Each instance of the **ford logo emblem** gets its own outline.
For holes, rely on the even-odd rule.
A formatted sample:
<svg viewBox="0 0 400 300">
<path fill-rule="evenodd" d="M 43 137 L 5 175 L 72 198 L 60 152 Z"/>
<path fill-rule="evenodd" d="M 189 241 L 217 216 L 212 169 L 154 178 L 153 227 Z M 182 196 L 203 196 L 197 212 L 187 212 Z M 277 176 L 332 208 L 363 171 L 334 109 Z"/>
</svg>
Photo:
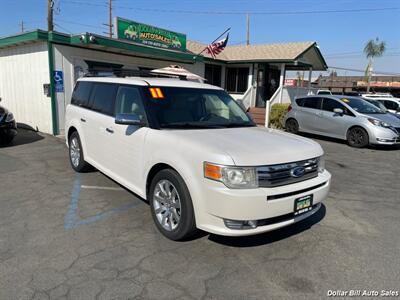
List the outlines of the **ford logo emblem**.
<svg viewBox="0 0 400 300">
<path fill-rule="evenodd" d="M 305 173 L 305 168 L 303 167 L 296 167 L 292 169 L 290 173 L 292 177 L 297 178 L 302 177 Z"/>
</svg>

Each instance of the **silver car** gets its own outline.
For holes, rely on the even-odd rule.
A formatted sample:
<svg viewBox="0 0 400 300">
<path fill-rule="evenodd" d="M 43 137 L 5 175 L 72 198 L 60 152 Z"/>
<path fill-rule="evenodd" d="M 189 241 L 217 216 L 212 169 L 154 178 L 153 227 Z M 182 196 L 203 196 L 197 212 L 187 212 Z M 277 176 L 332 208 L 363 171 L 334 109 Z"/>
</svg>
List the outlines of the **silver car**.
<svg viewBox="0 0 400 300">
<path fill-rule="evenodd" d="M 400 120 L 394 116 L 386 113 L 377 107 L 358 97 L 344 96 L 339 96 L 317 95 L 298 98 L 292 103 L 284 120 L 287 131 L 294 133 L 301 132 L 306 132 L 346 140 L 350 146 L 361 148 L 371 144 L 376 144 L 389 145 L 400 144 Z"/>
</svg>

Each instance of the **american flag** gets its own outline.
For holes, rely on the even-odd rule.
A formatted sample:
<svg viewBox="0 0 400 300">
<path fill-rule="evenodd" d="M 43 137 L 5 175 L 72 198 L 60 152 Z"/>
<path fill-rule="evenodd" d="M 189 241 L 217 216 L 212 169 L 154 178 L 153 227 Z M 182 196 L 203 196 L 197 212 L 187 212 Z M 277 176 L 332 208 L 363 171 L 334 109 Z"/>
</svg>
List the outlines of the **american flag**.
<svg viewBox="0 0 400 300">
<path fill-rule="evenodd" d="M 207 53 L 208 53 L 215 59 L 217 55 L 221 53 L 223 51 L 227 44 L 229 36 L 229 32 L 228 35 L 222 40 L 209 44 L 206 49 Z"/>
</svg>

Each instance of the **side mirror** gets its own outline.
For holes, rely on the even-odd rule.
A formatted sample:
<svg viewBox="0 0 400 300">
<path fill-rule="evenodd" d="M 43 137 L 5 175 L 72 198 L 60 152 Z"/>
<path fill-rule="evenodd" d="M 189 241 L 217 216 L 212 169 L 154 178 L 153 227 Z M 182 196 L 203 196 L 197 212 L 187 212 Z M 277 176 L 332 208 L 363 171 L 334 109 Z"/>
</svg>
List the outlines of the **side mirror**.
<svg viewBox="0 0 400 300">
<path fill-rule="evenodd" d="M 131 125 L 142 126 L 146 124 L 140 119 L 138 115 L 134 114 L 130 114 L 120 113 L 121 114 L 117 114 L 115 118 L 115 122 L 116 124 L 125 125 Z"/>
<path fill-rule="evenodd" d="M 336 114 L 343 115 L 344 113 L 343 109 L 339 108 L 336 108 L 332 111 Z"/>
</svg>

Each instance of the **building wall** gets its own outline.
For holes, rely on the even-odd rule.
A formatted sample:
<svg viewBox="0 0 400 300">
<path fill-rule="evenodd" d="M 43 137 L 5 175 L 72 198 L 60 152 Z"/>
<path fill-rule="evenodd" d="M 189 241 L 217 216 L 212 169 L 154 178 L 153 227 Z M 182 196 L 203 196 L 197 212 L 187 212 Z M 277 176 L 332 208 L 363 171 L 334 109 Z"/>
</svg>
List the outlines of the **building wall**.
<svg viewBox="0 0 400 300">
<path fill-rule="evenodd" d="M 51 98 L 45 95 L 43 85 L 49 83 L 49 73 L 47 43 L 42 42 L 32 44 L 0 49 L 0 96 L 2 99 L 1 105 L 6 107 L 13 112 L 18 123 L 22 123 L 42 132 L 52 134 L 51 102 Z"/>
<path fill-rule="evenodd" d="M 64 126 L 65 119 L 64 114 L 66 105 L 69 104 L 74 85 L 77 79 L 85 72 L 87 72 L 87 65 L 84 60 L 121 64 L 126 68 L 131 69 L 135 69 L 139 67 L 152 68 L 152 69 L 166 67 L 170 65 L 179 65 L 192 72 L 203 77 L 204 75 L 204 63 L 187 64 L 161 60 L 136 57 L 86 49 L 61 45 L 54 45 L 55 65 L 53 69 L 63 71 L 65 89 L 64 93 L 57 93 L 58 113 L 58 125 L 61 133 L 63 133 L 65 125 Z"/>
</svg>

